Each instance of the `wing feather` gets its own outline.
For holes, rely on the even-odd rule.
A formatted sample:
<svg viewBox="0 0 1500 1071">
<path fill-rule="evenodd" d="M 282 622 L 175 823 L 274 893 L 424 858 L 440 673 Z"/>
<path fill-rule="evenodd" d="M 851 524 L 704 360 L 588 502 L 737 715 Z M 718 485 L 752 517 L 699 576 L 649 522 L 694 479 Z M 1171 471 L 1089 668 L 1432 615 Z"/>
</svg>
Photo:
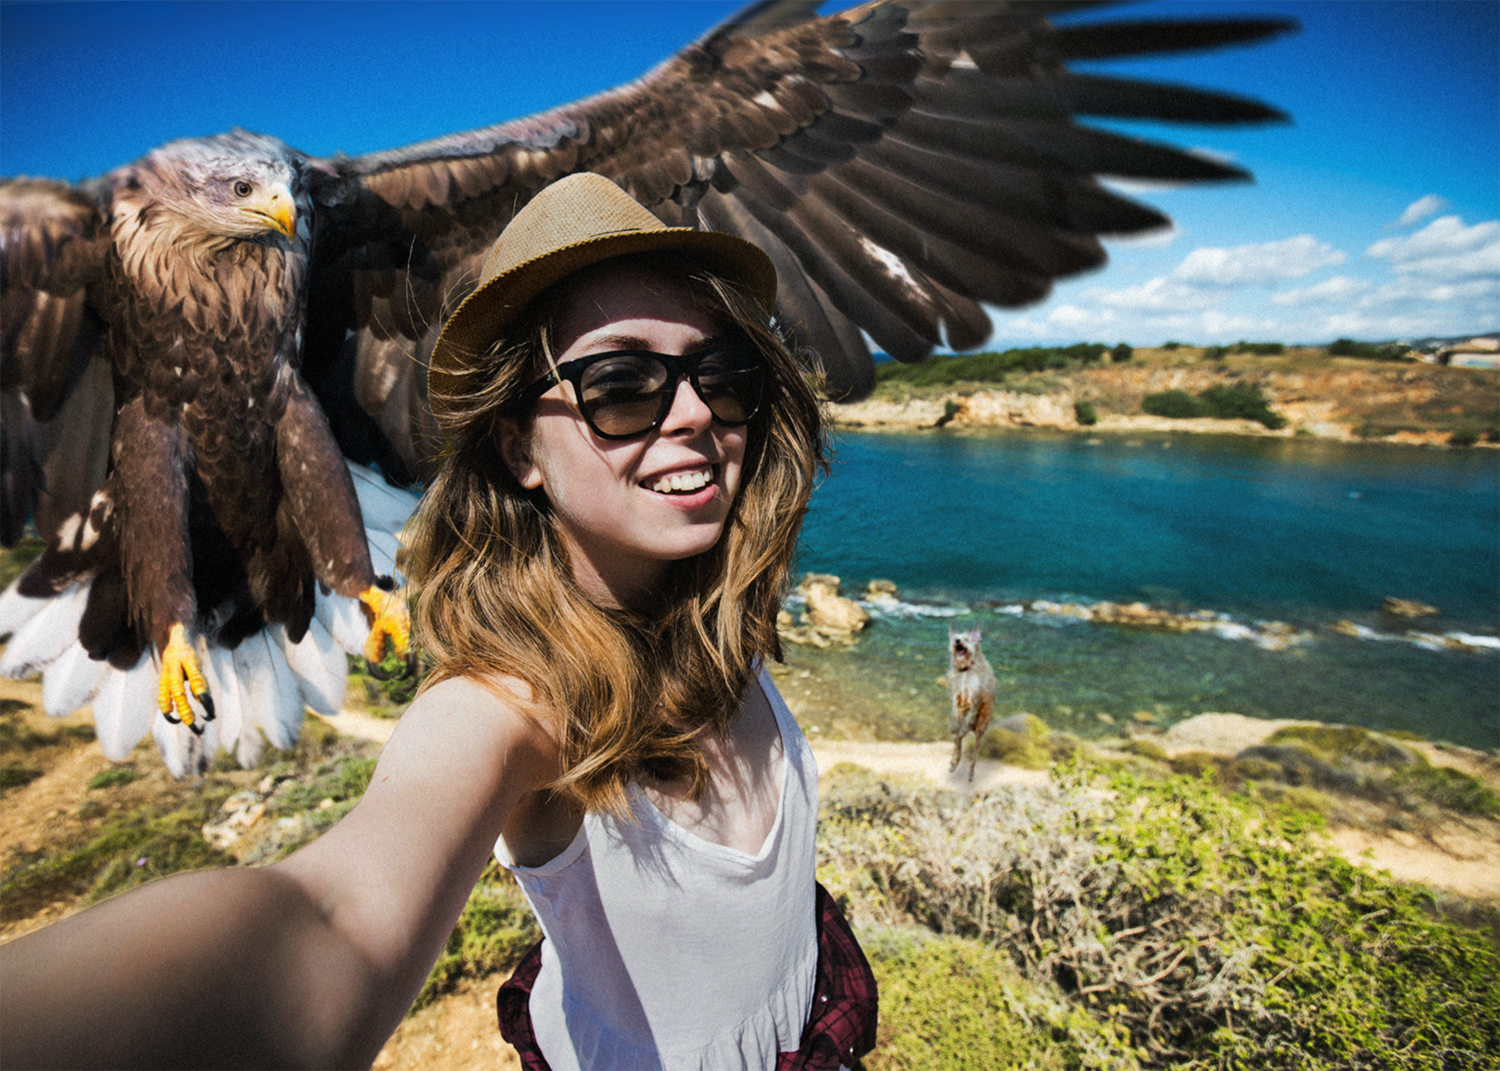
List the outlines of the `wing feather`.
<svg viewBox="0 0 1500 1071">
<path fill-rule="evenodd" d="M 365 210 L 335 243 L 354 298 L 308 359 L 349 368 L 360 413 L 335 432 L 356 459 L 420 475 L 431 471 L 431 427 L 409 435 L 404 426 L 421 420 L 424 369 L 441 317 L 470 291 L 486 249 L 519 207 L 545 183 L 576 168 L 611 176 L 666 221 L 722 228 L 770 245 L 782 277 L 781 316 L 822 352 L 831 392 L 856 397 L 872 383 L 862 331 L 899 358 L 918 359 L 948 338 L 976 345 L 984 340 L 981 303 L 1019 305 L 1044 297 L 1053 279 L 1095 267 L 1105 258 L 1096 236 L 1159 228 L 1166 218 L 1098 187 L 1095 175 L 1192 181 L 1244 178 L 1243 171 L 1192 153 L 1077 125 L 1077 115 L 1131 116 L 1188 122 L 1262 122 L 1281 115 L 1264 104 L 1206 90 L 1068 72 L 1066 60 L 1170 52 L 1257 40 L 1290 28 L 1281 20 L 1149 20 L 1057 29 L 1046 18 L 1075 4 L 873 3 L 821 18 L 805 3 L 757 4 L 628 85 L 532 117 L 330 164 L 342 202 L 373 194 L 385 212 Z M 415 252 L 413 268 L 433 290 L 400 286 L 404 255 Z M 381 435 L 393 457 L 354 441 Z"/>
</svg>

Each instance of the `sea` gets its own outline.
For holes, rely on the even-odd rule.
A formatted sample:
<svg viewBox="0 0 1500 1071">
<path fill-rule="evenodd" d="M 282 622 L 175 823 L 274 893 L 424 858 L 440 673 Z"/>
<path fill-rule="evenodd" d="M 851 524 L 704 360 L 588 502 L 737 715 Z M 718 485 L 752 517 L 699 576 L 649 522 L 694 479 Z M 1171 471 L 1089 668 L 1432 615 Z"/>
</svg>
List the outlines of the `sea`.
<svg viewBox="0 0 1500 1071">
<path fill-rule="evenodd" d="M 1411 731 L 1433 741 L 1500 750 L 1500 452 L 1277 438 L 1168 434 L 1134 436 L 945 432 L 839 433 L 832 471 L 813 495 L 798 556 L 797 570 L 837 575 L 843 594 L 863 601 L 873 620 L 853 645 L 788 646 L 779 683 L 810 736 L 900 740 L 945 740 L 949 702 L 943 682 L 949 629 L 977 630 L 999 681 L 997 717 L 1031 712 L 1054 729 L 1085 737 L 1115 735 L 1124 724 L 1167 726 L 1200 713 L 1227 712 Z M 1097 622 L 1100 602 L 1135 603 L 1197 622 L 1189 633 Z M 1382 611 L 1386 597 L 1414 600 L 1439 612 L 1406 619 Z M 864 598 L 876 578 L 895 583 L 895 598 Z"/>
</svg>

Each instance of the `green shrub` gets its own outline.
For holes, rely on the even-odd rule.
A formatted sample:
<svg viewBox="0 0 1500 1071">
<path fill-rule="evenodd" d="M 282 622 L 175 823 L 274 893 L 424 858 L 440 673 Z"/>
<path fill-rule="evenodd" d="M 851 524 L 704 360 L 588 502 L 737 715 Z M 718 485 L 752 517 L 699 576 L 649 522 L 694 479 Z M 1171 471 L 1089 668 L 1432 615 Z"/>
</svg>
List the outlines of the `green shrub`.
<svg viewBox="0 0 1500 1071">
<path fill-rule="evenodd" d="M 980 755 L 985 758 L 997 760 L 1013 766 L 1030 769 L 1046 769 L 1052 760 L 1052 753 L 1047 741 L 1044 737 L 997 727 L 989 729 L 980 745 Z"/>
<path fill-rule="evenodd" d="M 1206 780 L 1117 770 L 1103 777 L 1076 767 L 1057 776 L 1051 789 L 989 793 L 967 803 L 945 794 L 904 795 L 881 822 L 826 812 L 820 831 L 820 878 L 860 916 L 972 939 L 1006 953 L 1029 982 L 1062 988 L 1076 1008 L 1102 1011 L 1130 1034 L 1144 1064 L 1189 1069 L 1429 1069 L 1492 1066 L 1500 1059 L 1500 953 L 1487 937 L 1435 916 L 1437 905 L 1428 892 L 1355 868 L 1314 840 L 1321 815 L 1224 794 Z"/>
<path fill-rule="evenodd" d="M 1390 361 L 1406 359 L 1410 349 L 1406 345 L 1393 342 L 1379 344 L 1360 342 L 1341 337 L 1330 344 L 1327 351 L 1330 356 L 1347 356 L 1365 359 Z"/>
<path fill-rule="evenodd" d="M 1284 344 L 1277 342 L 1256 343 L 1242 340 L 1230 348 L 1231 352 L 1240 352 L 1259 356 L 1282 355 L 1285 350 Z"/>
<path fill-rule="evenodd" d="M 1479 432 L 1471 428 L 1462 428 L 1451 433 L 1448 441 L 1450 446 L 1459 447 L 1471 447 L 1477 444 L 1480 437 Z"/>
<path fill-rule="evenodd" d="M 933 355 L 917 363 L 885 362 L 876 367 L 876 384 L 904 384 L 915 387 L 940 387 L 969 382 L 976 383 L 1003 382 L 1009 375 L 1020 372 L 1038 372 L 1066 366 L 1070 361 L 1086 364 L 1097 362 L 1111 350 L 1102 344 L 1091 343 L 1062 347 L 1033 347 L 955 356 Z"/>
<path fill-rule="evenodd" d="M 1269 408 L 1268 402 L 1257 385 L 1243 381 L 1230 384 L 1217 384 L 1200 393 L 1198 397 L 1209 416 L 1220 419 L 1247 419 L 1260 422 L 1269 429 L 1276 430 L 1285 426 L 1287 421 Z"/>
<path fill-rule="evenodd" d="M 1285 426 L 1286 420 L 1269 408 L 1268 402 L 1257 385 L 1241 382 L 1230 384 L 1217 384 L 1200 393 L 1196 398 L 1179 389 L 1145 395 L 1141 409 L 1148 414 L 1177 419 L 1197 417 L 1210 417 L 1218 419 L 1251 419 L 1259 422 L 1268 428 L 1275 430 Z"/>
<path fill-rule="evenodd" d="M 1187 392 L 1179 389 L 1147 394 L 1143 399 L 1141 407 L 1146 414 L 1177 419 L 1197 417 L 1205 414 L 1204 407 Z"/>
<path fill-rule="evenodd" d="M 1079 400 L 1074 403 L 1075 419 L 1080 426 L 1092 426 L 1098 423 L 1098 413 L 1094 404 L 1086 400 Z"/>
<path fill-rule="evenodd" d="M 1070 1004 L 1055 987 L 1036 986 L 1022 979 L 1009 957 L 1003 951 L 971 941 L 905 929 L 880 929 L 860 933 L 860 940 L 876 975 L 880 1000 L 880 1023 L 877 1047 L 864 1059 L 869 1071 L 972 1068 L 1084 1069 L 1095 1068 L 1125 1069 L 1139 1067 L 1126 1032 Z"/>
<path fill-rule="evenodd" d="M 1110 357 L 1112 362 L 1119 363 L 1128 362 L 1133 358 L 1134 350 L 1129 344 L 1122 341 L 1110 350 Z"/>
<path fill-rule="evenodd" d="M 1163 343 L 1161 348 L 1166 351 L 1174 351 L 1182 347 L 1185 344 L 1175 341 L 1168 341 Z"/>
<path fill-rule="evenodd" d="M 1214 361 L 1223 361 L 1227 355 L 1227 351 L 1225 347 L 1216 345 L 1206 348 L 1203 354 L 1203 359 Z"/>
</svg>

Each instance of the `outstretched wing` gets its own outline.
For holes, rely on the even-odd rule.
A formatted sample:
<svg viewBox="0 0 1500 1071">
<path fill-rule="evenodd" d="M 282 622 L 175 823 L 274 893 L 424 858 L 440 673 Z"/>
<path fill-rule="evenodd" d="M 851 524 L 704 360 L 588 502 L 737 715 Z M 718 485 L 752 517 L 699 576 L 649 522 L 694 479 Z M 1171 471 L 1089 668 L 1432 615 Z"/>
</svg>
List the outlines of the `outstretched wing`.
<svg viewBox="0 0 1500 1071">
<path fill-rule="evenodd" d="M 100 321 L 90 305 L 102 272 L 106 243 L 102 213 L 93 190 L 45 180 L 17 179 L 0 183 L 0 393 L 0 544 L 11 547 L 22 536 L 25 522 L 33 517 L 38 531 L 50 534 L 63 519 L 84 509 L 105 474 L 114 408 L 111 372 Z"/>
<path fill-rule="evenodd" d="M 634 83 L 534 117 L 364 157 L 329 162 L 340 177 L 324 187 L 306 370 L 355 460 L 376 460 L 392 475 L 425 475 L 436 436 L 424 400 L 426 360 L 444 315 L 471 289 L 489 246 L 520 205 L 547 183 L 574 170 L 593 170 L 616 180 L 667 223 L 728 231 L 756 241 L 774 258 L 780 275 L 779 315 L 823 362 L 834 397 L 858 398 L 873 385 L 873 365 L 865 337 L 898 359 L 919 360 L 941 344 L 968 350 L 987 340 L 992 326 L 981 305 L 1017 306 L 1043 298 L 1054 280 L 1100 265 L 1106 257 L 1097 237 L 1165 226 L 1165 216 L 1101 188 L 1096 175 L 1179 181 L 1242 179 L 1246 173 L 1202 156 L 1078 125 L 1080 114 L 1201 123 L 1246 123 L 1282 118 L 1278 111 L 1258 102 L 1195 89 L 1071 73 L 1065 62 L 1208 47 L 1262 38 L 1291 27 L 1275 20 L 1141 21 L 1056 28 L 1046 18 L 1078 3 L 923 2 L 873 2 L 821 19 L 807 3 L 763 3 L 707 35 Z"/>
</svg>

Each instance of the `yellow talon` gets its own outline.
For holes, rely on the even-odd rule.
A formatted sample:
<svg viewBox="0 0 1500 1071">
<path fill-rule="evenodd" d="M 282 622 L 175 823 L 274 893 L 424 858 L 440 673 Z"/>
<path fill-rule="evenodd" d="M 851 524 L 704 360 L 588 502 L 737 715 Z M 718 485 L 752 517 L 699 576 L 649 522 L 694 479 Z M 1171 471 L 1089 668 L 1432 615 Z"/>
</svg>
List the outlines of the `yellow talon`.
<svg viewBox="0 0 1500 1071">
<path fill-rule="evenodd" d="M 208 695 L 208 684 L 201 671 L 195 654 L 185 636 L 184 626 L 180 623 L 171 626 L 167 646 L 162 650 L 158 703 L 160 712 L 171 721 L 180 721 L 199 733 L 202 729 L 196 725 L 196 716 L 189 703 L 188 690 L 205 705 L 205 720 L 212 720 L 212 707 Z"/>
<path fill-rule="evenodd" d="M 370 631 L 364 646 L 363 655 L 371 665 L 379 665 L 388 653 L 396 657 L 403 658 L 407 657 L 410 637 L 410 618 L 404 597 L 399 591 L 389 592 L 372 585 L 358 596 L 370 625 Z"/>
</svg>

